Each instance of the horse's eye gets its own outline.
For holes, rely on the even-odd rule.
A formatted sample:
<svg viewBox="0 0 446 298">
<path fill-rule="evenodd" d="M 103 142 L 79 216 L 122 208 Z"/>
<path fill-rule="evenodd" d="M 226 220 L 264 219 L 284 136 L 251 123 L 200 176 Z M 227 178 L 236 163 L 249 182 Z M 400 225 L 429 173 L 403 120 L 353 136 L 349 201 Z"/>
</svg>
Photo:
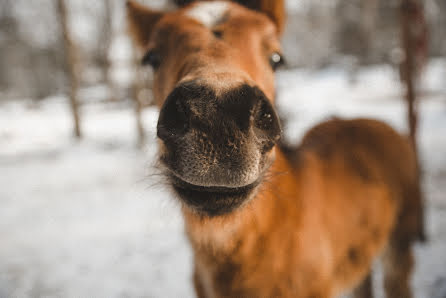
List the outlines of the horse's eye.
<svg viewBox="0 0 446 298">
<path fill-rule="evenodd" d="M 144 55 L 141 61 L 141 64 L 145 66 L 145 65 L 149 65 L 156 69 L 160 66 L 161 62 L 161 58 L 158 52 L 154 50 L 150 50 Z"/>
<path fill-rule="evenodd" d="M 280 53 L 276 52 L 275 52 L 270 56 L 269 61 L 269 62 L 273 70 L 275 70 L 279 67 L 285 64 L 283 56 Z"/>
<path fill-rule="evenodd" d="M 216 37 L 218 39 L 222 39 L 223 37 L 223 31 L 221 30 L 213 30 L 212 32 L 215 38 Z"/>
</svg>

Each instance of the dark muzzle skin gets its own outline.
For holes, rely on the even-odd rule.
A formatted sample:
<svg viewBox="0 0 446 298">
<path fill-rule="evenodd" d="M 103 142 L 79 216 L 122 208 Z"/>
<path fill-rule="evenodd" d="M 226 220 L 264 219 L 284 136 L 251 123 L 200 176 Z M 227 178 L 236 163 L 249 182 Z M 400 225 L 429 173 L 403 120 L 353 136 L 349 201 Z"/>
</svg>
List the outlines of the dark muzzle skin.
<svg viewBox="0 0 446 298">
<path fill-rule="evenodd" d="M 279 120 L 271 103 L 259 88 L 243 84 L 217 95 L 211 87 L 192 81 L 179 84 L 167 98 L 160 112 L 157 128 L 157 136 L 164 144 L 160 159 L 176 193 L 187 205 L 200 213 L 210 216 L 225 214 L 240 206 L 251 197 L 265 172 L 272 161 L 271 150 L 281 136 Z"/>
</svg>

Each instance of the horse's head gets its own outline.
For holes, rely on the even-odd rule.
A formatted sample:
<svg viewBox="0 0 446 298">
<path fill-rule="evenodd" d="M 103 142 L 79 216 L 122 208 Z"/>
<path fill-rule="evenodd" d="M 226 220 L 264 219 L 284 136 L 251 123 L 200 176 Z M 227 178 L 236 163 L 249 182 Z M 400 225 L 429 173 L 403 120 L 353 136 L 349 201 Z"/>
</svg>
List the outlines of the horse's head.
<svg viewBox="0 0 446 298">
<path fill-rule="evenodd" d="M 135 41 L 146 53 L 141 61 L 152 66 L 155 74 L 154 91 L 155 99 L 160 108 L 157 132 L 160 143 L 160 159 L 175 191 L 187 207 L 209 216 L 227 213 L 233 210 L 252 197 L 274 157 L 274 147 L 281 134 L 279 120 L 273 107 L 274 89 L 274 71 L 282 62 L 278 37 L 279 33 L 276 24 L 265 14 L 248 9 L 232 2 L 220 1 L 194 3 L 177 11 L 165 13 L 151 10 L 131 1 L 127 3 L 131 33 Z"/>
</svg>

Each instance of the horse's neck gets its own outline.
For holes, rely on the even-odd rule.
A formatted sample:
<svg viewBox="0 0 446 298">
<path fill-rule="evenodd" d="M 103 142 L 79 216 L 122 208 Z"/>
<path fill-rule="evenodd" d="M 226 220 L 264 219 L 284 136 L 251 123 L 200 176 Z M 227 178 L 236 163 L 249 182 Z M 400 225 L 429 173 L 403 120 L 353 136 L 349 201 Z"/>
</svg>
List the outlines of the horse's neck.
<svg viewBox="0 0 446 298">
<path fill-rule="evenodd" d="M 298 186 L 297 179 L 289 162 L 281 151 L 277 149 L 276 158 L 265 177 L 264 181 L 255 197 L 243 207 L 228 215 L 213 218 L 201 217 L 185 208 L 183 211 L 188 236 L 195 250 L 202 250 L 219 251 L 229 253 L 233 250 L 238 248 L 242 245 L 248 248 L 256 245 L 260 238 L 264 238 L 267 235 L 274 235 L 274 230 L 279 228 L 281 223 L 286 218 L 292 218 L 298 216 L 299 211 L 297 194 Z"/>
</svg>

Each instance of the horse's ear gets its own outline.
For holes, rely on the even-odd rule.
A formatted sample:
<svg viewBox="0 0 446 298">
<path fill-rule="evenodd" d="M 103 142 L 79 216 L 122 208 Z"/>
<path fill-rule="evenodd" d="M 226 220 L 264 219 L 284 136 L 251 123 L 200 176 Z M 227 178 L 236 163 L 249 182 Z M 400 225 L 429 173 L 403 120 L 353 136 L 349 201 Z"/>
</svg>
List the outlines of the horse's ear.
<svg viewBox="0 0 446 298">
<path fill-rule="evenodd" d="M 160 20 L 164 13 L 157 11 L 153 10 L 134 1 L 128 0 L 126 3 L 127 14 L 127 18 L 129 29 L 130 34 L 136 45 L 143 47 L 148 43 L 150 36 L 155 25 Z"/>
<path fill-rule="evenodd" d="M 279 34 L 282 34 L 284 29 L 286 15 L 285 10 L 285 5 L 284 0 L 257 0 L 253 1 L 247 0 L 249 1 L 244 1 L 253 3 L 257 7 L 253 7 L 253 8 L 266 14 L 276 24 Z M 244 0 L 238 1 L 243 4 Z"/>
</svg>

